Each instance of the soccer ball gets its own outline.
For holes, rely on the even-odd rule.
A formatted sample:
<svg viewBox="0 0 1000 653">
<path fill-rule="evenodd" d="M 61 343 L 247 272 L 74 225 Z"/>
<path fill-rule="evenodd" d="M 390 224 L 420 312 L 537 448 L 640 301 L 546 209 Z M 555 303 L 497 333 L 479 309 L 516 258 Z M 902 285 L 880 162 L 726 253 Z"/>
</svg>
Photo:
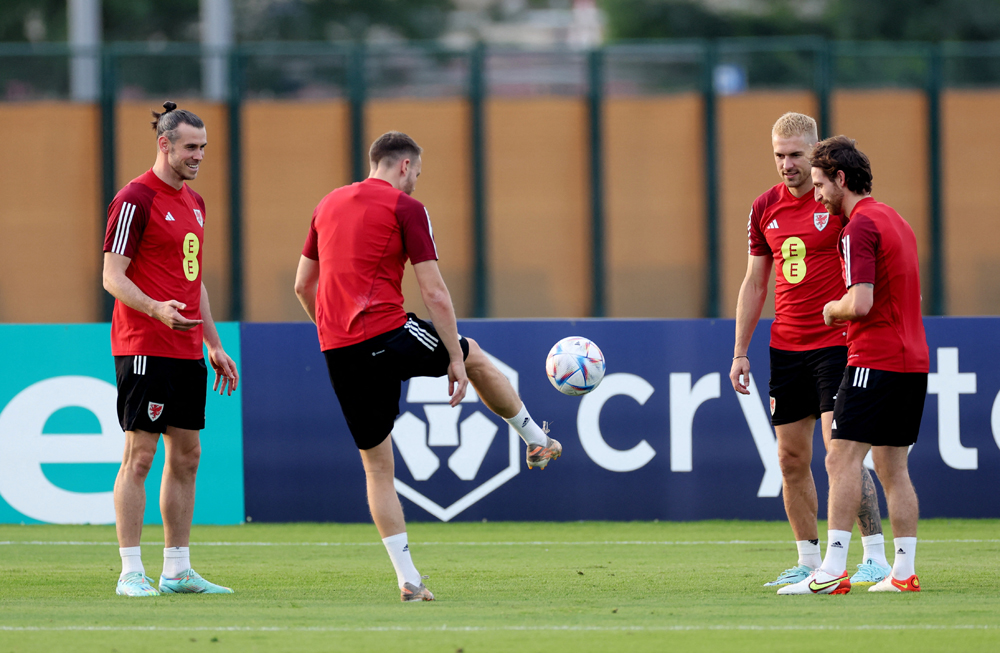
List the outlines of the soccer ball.
<svg viewBox="0 0 1000 653">
<path fill-rule="evenodd" d="M 605 376 L 605 360 L 603 354 L 596 344 L 584 337 L 574 336 L 562 339 L 553 346 L 546 359 L 546 373 L 553 386 L 562 393 L 568 395 L 580 395 L 593 391 Z"/>
</svg>

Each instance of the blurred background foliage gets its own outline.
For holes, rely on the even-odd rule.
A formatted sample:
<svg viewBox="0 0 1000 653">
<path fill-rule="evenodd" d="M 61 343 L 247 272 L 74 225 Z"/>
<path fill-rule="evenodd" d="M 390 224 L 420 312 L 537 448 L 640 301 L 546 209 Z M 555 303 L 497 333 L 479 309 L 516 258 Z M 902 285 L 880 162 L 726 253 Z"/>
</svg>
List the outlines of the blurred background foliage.
<svg viewBox="0 0 1000 653">
<path fill-rule="evenodd" d="M 941 41 L 946 40 L 982 41 L 1000 39 L 1000 0 L 595 0 L 603 16 L 605 40 L 716 37 L 818 35 L 836 39 Z M 443 38 L 456 23 L 516 21 L 529 11 L 565 10 L 594 0 L 232 0 L 237 41 L 285 40 L 426 39 Z M 198 41 L 199 0 L 103 0 L 104 41 L 166 40 Z M 66 0 L 1 0 L 0 5 L 0 41 L 58 42 L 66 39 Z"/>
</svg>

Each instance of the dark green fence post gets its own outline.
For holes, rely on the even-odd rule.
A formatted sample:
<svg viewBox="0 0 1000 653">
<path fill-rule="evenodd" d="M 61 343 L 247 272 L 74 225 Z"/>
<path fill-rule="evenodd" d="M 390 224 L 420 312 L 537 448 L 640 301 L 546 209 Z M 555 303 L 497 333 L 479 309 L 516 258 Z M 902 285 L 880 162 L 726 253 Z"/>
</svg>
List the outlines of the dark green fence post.
<svg viewBox="0 0 1000 653">
<path fill-rule="evenodd" d="M 602 161 L 603 155 L 602 139 L 603 77 L 603 50 L 598 48 L 589 52 L 588 60 L 589 86 L 588 99 L 589 119 L 590 156 L 591 225 L 592 229 L 592 292 L 591 313 L 593 317 L 604 317 L 606 313 L 605 276 L 603 173 Z"/>
<path fill-rule="evenodd" d="M 487 230 L 485 167 L 484 124 L 484 100 L 486 93 L 486 86 L 484 78 L 485 54 L 485 46 L 481 42 L 470 51 L 469 70 L 469 95 L 471 158 L 471 172 L 473 215 L 473 316 L 480 318 L 489 317 L 489 278 Z"/>
<path fill-rule="evenodd" d="M 229 53 L 229 94 L 228 98 L 230 223 L 230 301 L 229 320 L 240 321 L 244 318 L 242 192 L 242 168 L 241 145 L 242 140 L 241 108 L 243 89 L 243 68 L 242 55 L 238 47 L 234 47 Z"/>
<path fill-rule="evenodd" d="M 833 75 L 832 46 L 827 40 L 821 40 L 816 49 L 814 92 L 816 97 L 818 108 L 817 120 L 818 124 L 819 138 L 823 139 L 832 135 L 831 93 L 833 85 Z"/>
<path fill-rule="evenodd" d="M 944 230 L 942 210 L 941 183 L 941 120 L 940 97 L 943 84 L 943 50 L 941 44 L 932 44 L 928 56 L 927 107 L 929 198 L 930 253 L 929 257 L 931 289 L 930 313 L 934 315 L 945 315 L 947 310 L 944 283 Z"/>
<path fill-rule="evenodd" d="M 352 179 L 356 182 L 367 178 L 369 171 L 367 145 L 365 141 L 364 126 L 364 118 L 366 87 L 366 50 L 364 42 L 357 42 L 351 52 L 351 61 L 349 77 L 350 124 L 351 132 Z"/>
<path fill-rule="evenodd" d="M 705 317 L 714 318 L 720 316 L 719 282 L 721 262 L 719 254 L 718 233 L 718 204 L 717 141 L 716 96 L 714 85 L 714 72 L 718 58 L 717 43 L 713 41 L 705 41 L 703 48 L 703 71 L 702 86 L 704 133 L 703 133 L 706 218 L 706 276 Z"/>
<path fill-rule="evenodd" d="M 116 61 L 114 52 L 111 47 L 106 46 L 101 49 L 101 63 L 102 67 L 100 111 L 101 137 L 103 214 L 105 218 L 100 221 L 101 225 L 100 236 L 103 244 L 106 230 L 106 212 L 117 192 L 116 177 L 116 139 L 115 135 L 116 121 L 116 77 L 115 73 Z M 103 289 L 103 283 L 101 289 L 101 314 L 104 321 L 111 321 L 114 307 L 114 297 Z"/>
</svg>

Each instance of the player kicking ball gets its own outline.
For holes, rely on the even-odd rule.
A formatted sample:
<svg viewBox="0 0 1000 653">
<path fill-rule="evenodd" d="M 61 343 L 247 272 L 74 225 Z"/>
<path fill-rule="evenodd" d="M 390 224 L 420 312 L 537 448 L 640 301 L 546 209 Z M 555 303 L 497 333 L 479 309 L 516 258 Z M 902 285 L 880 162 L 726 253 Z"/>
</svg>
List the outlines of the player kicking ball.
<svg viewBox="0 0 1000 653">
<path fill-rule="evenodd" d="M 839 239 L 847 292 L 841 299 L 827 303 L 822 312 L 826 325 L 847 324 L 848 364 L 836 396 L 831 445 L 825 462 L 830 480 L 827 551 L 821 566 L 806 579 L 778 590 L 781 595 L 847 594 L 852 586 L 846 570 L 853 520 L 861 500 L 857 468 L 871 450 L 876 473 L 884 488 L 893 530 L 895 555 L 890 575 L 869 588 L 871 592 L 921 591 L 914 565 L 919 505 L 907 468 L 908 447 L 916 442 L 926 395 L 929 366 L 929 353 L 922 321 L 917 244 L 912 228 L 890 207 L 871 198 L 872 178 L 869 160 L 847 137 L 839 136 L 818 143 L 811 159 L 811 173 L 816 197 L 833 213 L 842 213 L 850 219 Z"/>
<path fill-rule="evenodd" d="M 402 382 L 415 376 L 447 377 L 451 406 L 458 406 L 471 382 L 487 407 L 511 425 L 527 444 L 527 467 L 543 469 L 562 454 L 562 446 L 533 421 L 513 386 L 473 340 L 459 336 L 452 300 L 438 268 L 438 256 L 428 210 L 412 196 L 421 170 L 421 149 L 409 136 L 391 131 L 378 138 L 370 147 L 370 178 L 332 191 L 317 205 L 296 273 L 295 292 L 317 330 L 333 387 L 365 468 L 370 511 L 395 570 L 402 602 L 435 600 L 412 562 L 401 504 L 395 490 L 391 432 L 398 414 Z M 406 260 L 410 261 L 432 324 L 404 311 L 401 284 Z"/>
</svg>

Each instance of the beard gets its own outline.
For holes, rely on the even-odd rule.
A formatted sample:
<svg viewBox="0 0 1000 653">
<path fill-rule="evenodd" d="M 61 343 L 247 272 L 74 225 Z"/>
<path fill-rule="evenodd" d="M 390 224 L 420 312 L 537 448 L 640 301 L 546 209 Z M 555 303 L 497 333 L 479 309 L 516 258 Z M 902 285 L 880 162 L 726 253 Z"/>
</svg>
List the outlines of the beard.
<svg viewBox="0 0 1000 653">
<path fill-rule="evenodd" d="M 828 198 L 824 198 L 823 203 L 829 211 L 831 215 L 840 215 L 842 212 L 844 193 L 839 189 L 835 194 Z"/>
</svg>

